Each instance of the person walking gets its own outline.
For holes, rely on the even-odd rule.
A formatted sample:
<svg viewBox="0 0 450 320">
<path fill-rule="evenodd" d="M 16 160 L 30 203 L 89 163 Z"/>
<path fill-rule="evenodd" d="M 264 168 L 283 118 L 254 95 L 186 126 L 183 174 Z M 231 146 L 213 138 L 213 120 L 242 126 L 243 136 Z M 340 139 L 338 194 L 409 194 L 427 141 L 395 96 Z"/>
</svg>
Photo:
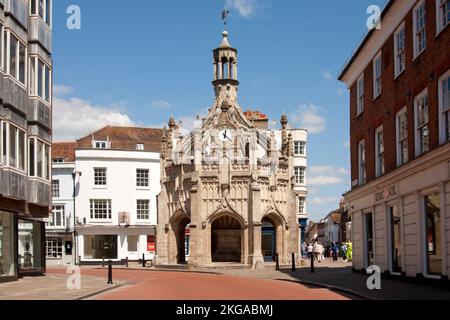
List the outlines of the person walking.
<svg viewBox="0 0 450 320">
<path fill-rule="evenodd" d="M 323 247 L 319 242 L 316 242 L 314 246 L 314 251 L 315 259 L 320 263 L 322 261 Z"/>
<path fill-rule="evenodd" d="M 347 252 L 348 248 L 346 244 L 344 242 L 341 247 L 343 259 L 344 262 L 346 262 L 347 258 Z"/>
<path fill-rule="evenodd" d="M 337 242 L 333 242 L 331 249 L 332 251 L 333 261 L 338 261 L 338 247 L 336 243 Z"/>
<path fill-rule="evenodd" d="M 309 260 L 313 254 L 313 247 L 312 243 L 309 243 L 308 247 L 307 248 L 307 252 Z"/>
</svg>

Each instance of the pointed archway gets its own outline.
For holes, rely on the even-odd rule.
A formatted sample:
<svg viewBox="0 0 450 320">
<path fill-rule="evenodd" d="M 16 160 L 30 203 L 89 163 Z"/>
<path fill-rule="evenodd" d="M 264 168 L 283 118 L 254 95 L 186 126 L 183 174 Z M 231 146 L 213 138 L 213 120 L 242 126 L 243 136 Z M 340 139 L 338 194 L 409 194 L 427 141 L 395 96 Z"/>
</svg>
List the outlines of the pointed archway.
<svg viewBox="0 0 450 320">
<path fill-rule="evenodd" d="M 223 214 L 214 220 L 211 225 L 211 254 L 212 262 L 225 262 L 240 263 L 242 262 L 243 242 L 243 227 L 239 220 L 230 215 Z"/>
<path fill-rule="evenodd" d="M 190 249 L 187 248 L 186 233 L 186 228 L 191 222 L 190 218 L 187 214 L 183 213 L 179 213 L 174 216 L 171 220 L 171 226 L 172 232 L 175 242 L 174 262 L 181 264 L 186 263 L 186 252 Z"/>
<path fill-rule="evenodd" d="M 275 261 L 275 255 L 278 254 L 282 257 L 284 253 L 283 249 L 284 225 L 285 225 L 284 220 L 275 213 L 269 213 L 263 217 L 261 221 L 262 225 L 261 240 L 261 250 L 265 261 Z"/>
</svg>

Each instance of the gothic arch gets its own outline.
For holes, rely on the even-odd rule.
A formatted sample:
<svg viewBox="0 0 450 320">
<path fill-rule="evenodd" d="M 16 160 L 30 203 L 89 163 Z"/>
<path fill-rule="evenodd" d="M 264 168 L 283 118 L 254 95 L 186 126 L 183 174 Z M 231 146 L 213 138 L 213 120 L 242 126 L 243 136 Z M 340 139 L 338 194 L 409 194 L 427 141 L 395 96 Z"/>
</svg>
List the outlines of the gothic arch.
<svg viewBox="0 0 450 320">
<path fill-rule="evenodd" d="M 185 238 L 185 231 L 186 227 L 191 221 L 190 217 L 185 211 L 179 210 L 169 219 L 170 227 L 171 232 L 169 236 L 174 240 L 170 243 L 173 243 L 172 251 L 171 256 L 174 263 L 186 263 L 186 258 L 185 251 L 186 253 Z"/>
</svg>

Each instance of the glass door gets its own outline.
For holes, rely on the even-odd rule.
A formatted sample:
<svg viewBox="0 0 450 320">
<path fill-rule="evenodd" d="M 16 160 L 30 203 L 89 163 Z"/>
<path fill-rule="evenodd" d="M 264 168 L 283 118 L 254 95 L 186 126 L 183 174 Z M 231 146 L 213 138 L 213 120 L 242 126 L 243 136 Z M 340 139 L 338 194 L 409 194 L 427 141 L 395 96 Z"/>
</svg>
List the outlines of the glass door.
<svg viewBox="0 0 450 320">
<path fill-rule="evenodd" d="M 390 219 L 391 245 L 390 247 L 391 251 L 391 272 L 398 273 L 402 273 L 402 260 L 403 258 L 401 240 L 401 225 L 400 210 L 398 205 L 389 208 Z"/>
<path fill-rule="evenodd" d="M 427 274 L 432 275 L 442 275 L 442 256 L 441 233 L 441 218 L 440 201 L 440 197 L 439 193 L 435 193 L 424 197 L 426 216 L 426 247 L 427 269 Z"/>
</svg>

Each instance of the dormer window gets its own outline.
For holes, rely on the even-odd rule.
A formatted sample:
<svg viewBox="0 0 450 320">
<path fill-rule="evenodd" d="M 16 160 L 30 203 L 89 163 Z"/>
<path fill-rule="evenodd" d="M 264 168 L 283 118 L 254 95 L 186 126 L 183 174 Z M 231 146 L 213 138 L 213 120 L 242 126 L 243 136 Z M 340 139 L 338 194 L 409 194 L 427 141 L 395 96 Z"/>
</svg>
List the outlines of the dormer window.
<svg viewBox="0 0 450 320">
<path fill-rule="evenodd" d="M 96 149 L 107 149 L 108 147 L 108 141 L 93 141 L 93 148 Z"/>
</svg>

